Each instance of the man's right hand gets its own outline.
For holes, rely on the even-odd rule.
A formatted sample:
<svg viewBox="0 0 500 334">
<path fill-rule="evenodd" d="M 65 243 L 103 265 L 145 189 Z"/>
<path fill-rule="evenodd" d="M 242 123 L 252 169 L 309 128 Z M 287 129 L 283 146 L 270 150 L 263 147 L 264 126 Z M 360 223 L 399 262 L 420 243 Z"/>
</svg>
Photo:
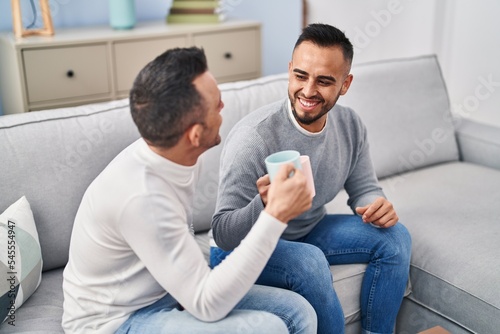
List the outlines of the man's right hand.
<svg viewBox="0 0 500 334">
<path fill-rule="evenodd" d="M 264 210 L 277 219 L 285 223 L 311 208 L 312 204 L 312 196 L 307 186 L 307 181 L 301 170 L 294 168 L 293 164 L 288 164 L 281 167 L 275 176 L 267 192 L 267 203 Z M 294 171 L 292 178 L 288 176 Z"/>
</svg>

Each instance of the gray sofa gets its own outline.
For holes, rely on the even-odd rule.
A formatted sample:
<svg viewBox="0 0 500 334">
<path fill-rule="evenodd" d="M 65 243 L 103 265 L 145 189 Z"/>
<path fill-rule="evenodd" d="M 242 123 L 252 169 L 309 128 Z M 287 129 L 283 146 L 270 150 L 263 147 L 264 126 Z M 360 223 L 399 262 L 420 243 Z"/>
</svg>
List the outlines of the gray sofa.
<svg viewBox="0 0 500 334">
<path fill-rule="evenodd" d="M 439 324 L 452 333 L 499 333 L 500 326 L 500 129 L 451 116 L 446 88 L 436 58 L 432 56 L 356 65 L 352 70 L 354 80 L 350 90 L 338 103 L 352 107 L 360 114 L 367 126 L 375 168 L 387 195 L 393 202 L 402 221 L 412 233 L 413 247 L 409 288 L 398 317 L 396 333 L 415 333 Z M 16 327 L 4 322 L 0 327 L 1 333 L 61 333 L 62 299 L 62 272 L 68 258 L 68 249 L 73 220 L 81 198 L 88 185 L 118 152 L 139 137 L 130 117 L 127 99 L 105 103 L 12 115 L 0 117 L 0 213 L 24 194 L 30 203 L 38 233 L 43 261 L 42 283 L 31 297 L 15 312 Z M 281 74 L 250 81 L 220 84 L 224 106 L 221 133 L 223 138 L 239 119 L 258 107 L 286 96 L 287 75 Z M 195 226 L 200 246 L 208 253 L 207 232 L 214 209 L 217 192 L 219 157 L 223 144 L 204 153 L 205 170 L 196 195 Z M 365 265 L 332 266 L 335 287 L 343 305 L 347 322 L 346 333 L 356 333 L 360 330 L 359 293 Z M 344 192 L 326 206 L 330 213 L 349 213 Z"/>
</svg>

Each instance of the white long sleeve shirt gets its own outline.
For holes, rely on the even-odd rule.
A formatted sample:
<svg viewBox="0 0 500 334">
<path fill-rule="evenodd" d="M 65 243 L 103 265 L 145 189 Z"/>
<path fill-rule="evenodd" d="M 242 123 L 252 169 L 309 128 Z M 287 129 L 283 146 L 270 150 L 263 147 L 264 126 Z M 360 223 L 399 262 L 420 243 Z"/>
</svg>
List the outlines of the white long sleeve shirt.
<svg viewBox="0 0 500 334">
<path fill-rule="evenodd" d="M 64 272 L 64 303 L 63 326 L 66 333 L 81 332 L 113 333 L 125 322 L 131 313 L 155 302 L 169 293 L 191 314 L 204 321 L 215 321 L 225 317 L 249 290 L 265 265 L 286 225 L 264 212 L 243 242 L 222 264 L 211 271 L 190 230 L 192 199 L 199 172 L 199 165 L 187 167 L 176 164 L 154 153 L 143 140 L 139 139 L 118 155 L 94 181 L 86 191 L 75 219 L 70 246 L 69 260 Z"/>
</svg>

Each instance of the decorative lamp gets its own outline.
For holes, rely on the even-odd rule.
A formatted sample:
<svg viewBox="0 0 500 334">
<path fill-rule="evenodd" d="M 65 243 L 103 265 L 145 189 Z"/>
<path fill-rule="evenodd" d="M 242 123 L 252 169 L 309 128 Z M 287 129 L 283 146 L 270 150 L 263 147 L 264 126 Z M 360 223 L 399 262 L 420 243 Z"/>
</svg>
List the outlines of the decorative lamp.
<svg viewBox="0 0 500 334">
<path fill-rule="evenodd" d="M 39 29 L 31 29 L 23 27 L 21 11 L 21 7 L 20 0 L 11 0 L 12 13 L 13 23 L 13 30 L 16 37 L 20 38 L 28 36 L 37 35 L 49 36 L 54 35 L 53 25 L 50 10 L 49 4 L 49 0 L 40 0 L 40 5 L 43 23 L 43 27 Z"/>
</svg>

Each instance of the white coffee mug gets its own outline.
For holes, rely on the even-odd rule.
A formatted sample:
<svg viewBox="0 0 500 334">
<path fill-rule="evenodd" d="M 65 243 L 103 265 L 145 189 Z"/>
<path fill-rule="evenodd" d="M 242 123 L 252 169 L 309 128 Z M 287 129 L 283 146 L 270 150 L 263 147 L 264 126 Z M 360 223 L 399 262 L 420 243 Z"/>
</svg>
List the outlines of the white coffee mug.
<svg viewBox="0 0 500 334">
<path fill-rule="evenodd" d="M 294 168 L 302 169 L 302 166 L 300 162 L 300 152 L 293 150 L 287 150 L 283 151 L 279 151 L 268 156 L 265 160 L 266 167 L 271 181 L 272 182 L 280 167 L 285 164 L 292 163 L 296 167 Z"/>
</svg>

